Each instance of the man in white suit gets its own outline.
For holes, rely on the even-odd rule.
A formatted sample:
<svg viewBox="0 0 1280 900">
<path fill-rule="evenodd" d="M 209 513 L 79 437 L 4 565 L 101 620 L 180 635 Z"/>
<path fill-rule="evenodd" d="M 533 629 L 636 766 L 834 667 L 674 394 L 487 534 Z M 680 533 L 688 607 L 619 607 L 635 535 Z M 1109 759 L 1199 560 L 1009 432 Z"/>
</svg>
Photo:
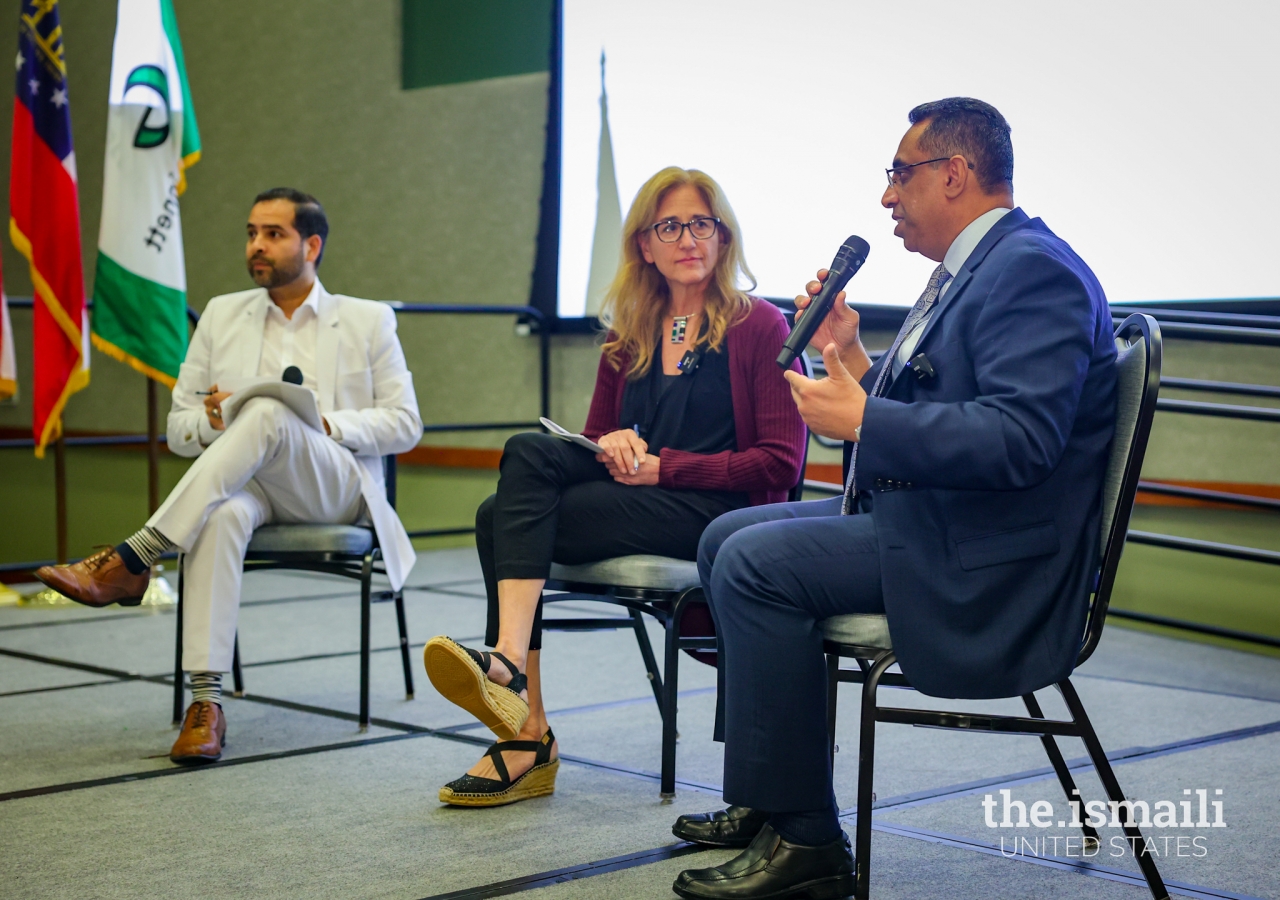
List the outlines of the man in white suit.
<svg viewBox="0 0 1280 900">
<path fill-rule="evenodd" d="M 256 197 L 247 226 L 246 260 L 257 289 L 219 296 L 208 302 L 181 368 L 168 421 L 168 446 L 172 452 L 197 459 L 143 529 L 121 543 L 71 566 L 44 567 L 35 574 L 49 586 L 88 606 L 137 605 L 149 582 L 150 567 L 163 552 L 176 546 L 185 552 L 183 668 L 188 672 L 194 695 L 170 758 L 179 763 L 209 762 L 220 758 L 226 730 L 220 702 L 222 675 L 231 668 L 245 552 L 254 529 L 270 522 L 373 524 L 393 589 L 400 589 L 416 558 L 406 532 L 386 498 L 381 456 L 414 448 L 423 432 L 413 385 L 396 333 L 395 312 L 385 304 L 328 293 L 315 275 L 327 241 L 328 223 L 316 198 L 290 188 L 275 188 Z M 228 425 L 224 425 L 222 404 L 238 387 L 263 378 L 278 380 L 291 367 L 293 379 L 315 392 L 324 432 L 315 429 L 279 400 L 259 396 L 245 402 Z"/>
</svg>

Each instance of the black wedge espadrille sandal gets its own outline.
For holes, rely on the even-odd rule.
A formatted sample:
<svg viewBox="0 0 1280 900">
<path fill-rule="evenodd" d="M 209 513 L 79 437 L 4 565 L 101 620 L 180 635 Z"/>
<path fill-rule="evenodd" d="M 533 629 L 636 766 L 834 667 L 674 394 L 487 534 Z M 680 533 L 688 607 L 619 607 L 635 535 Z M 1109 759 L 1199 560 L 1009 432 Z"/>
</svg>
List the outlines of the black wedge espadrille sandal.
<svg viewBox="0 0 1280 900">
<path fill-rule="evenodd" d="M 502 654 L 496 652 L 481 652 L 463 646 L 445 636 L 436 636 L 428 642 L 424 650 L 424 663 L 429 679 L 441 695 L 476 717 L 502 740 L 509 741 L 516 737 L 529 715 L 528 703 L 518 695 L 527 688 L 527 677 Z M 486 675 L 495 657 L 513 674 L 510 682 L 503 686 L 489 680 Z"/>
<path fill-rule="evenodd" d="M 551 759 L 550 752 L 555 739 L 549 727 L 540 741 L 505 741 L 492 744 L 485 753 L 492 759 L 500 779 L 490 779 L 466 774 L 441 788 L 439 798 L 440 802 L 457 806 L 480 807 L 500 806 L 531 798 L 550 795 L 554 792 L 560 758 Z M 535 762 L 532 768 L 513 780 L 502 758 L 503 751 L 536 751 Z"/>
</svg>

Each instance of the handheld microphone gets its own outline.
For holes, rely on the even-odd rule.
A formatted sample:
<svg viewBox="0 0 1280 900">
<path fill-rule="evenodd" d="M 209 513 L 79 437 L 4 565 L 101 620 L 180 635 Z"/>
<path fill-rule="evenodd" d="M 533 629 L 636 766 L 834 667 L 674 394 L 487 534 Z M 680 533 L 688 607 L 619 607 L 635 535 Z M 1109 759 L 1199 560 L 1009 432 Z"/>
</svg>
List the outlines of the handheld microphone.
<svg viewBox="0 0 1280 900">
<path fill-rule="evenodd" d="M 835 298 L 864 263 L 869 253 L 869 243 L 854 234 L 848 238 L 838 251 L 829 269 L 829 274 L 820 291 L 811 301 L 799 322 L 793 329 L 777 359 L 777 364 L 784 369 L 788 368 L 810 342 L 819 325 L 824 321 L 833 306 Z"/>
<path fill-rule="evenodd" d="M 291 365 L 286 368 L 283 373 L 282 381 L 297 385 L 303 385 L 303 375 L 299 367 Z"/>
</svg>

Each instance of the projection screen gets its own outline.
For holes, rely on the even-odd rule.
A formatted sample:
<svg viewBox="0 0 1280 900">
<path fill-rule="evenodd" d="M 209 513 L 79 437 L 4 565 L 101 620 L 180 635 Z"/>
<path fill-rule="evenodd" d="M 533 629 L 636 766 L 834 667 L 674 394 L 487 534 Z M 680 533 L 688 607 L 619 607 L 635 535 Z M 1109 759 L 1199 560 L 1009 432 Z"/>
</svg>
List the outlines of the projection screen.
<svg viewBox="0 0 1280 900">
<path fill-rule="evenodd" d="M 910 305 L 935 264 L 905 251 L 879 198 L 910 107 L 956 94 L 981 98 L 1000 108 L 1013 127 L 1016 202 L 1069 242 L 1096 271 L 1112 303 L 1280 296 L 1276 215 L 1280 194 L 1274 36 L 1280 29 L 1280 4 L 1232 1 L 1190 7 L 1115 0 L 1052 4 L 983 0 L 967 6 L 924 0 L 905 5 L 839 0 L 711 0 L 667 6 L 606 0 L 563 0 L 563 108 L 558 307 L 560 317 L 594 315 L 617 263 L 622 218 L 643 181 L 667 164 L 702 169 L 721 182 L 740 221 L 746 256 L 761 296 L 793 297 L 850 233 L 862 235 L 873 247 L 867 264 L 849 288 L 854 303 Z"/>
</svg>

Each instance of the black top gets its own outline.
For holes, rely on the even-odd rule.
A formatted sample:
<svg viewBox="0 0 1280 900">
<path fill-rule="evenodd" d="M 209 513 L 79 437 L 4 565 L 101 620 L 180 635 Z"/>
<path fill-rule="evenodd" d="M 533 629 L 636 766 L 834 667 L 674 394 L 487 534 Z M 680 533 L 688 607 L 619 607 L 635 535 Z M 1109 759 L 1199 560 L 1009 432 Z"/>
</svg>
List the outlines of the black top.
<svg viewBox="0 0 1280 900">
<path fill-rule="evenodd" d="M 660 455 L 661 449 L 668 448 L 703 454 L 712 454 L 736 449 L 736 433 L 732 400 L 727 344 L 717 352 L 704 351 L 699 366 L 692 372 L 671 376 L 662 373 L 660 344 L 648 374 L 625 385 L 621 406 L 619 428 L 639 427 L 640 435 L 648 444 L 649 452 Z"/>
</svg>

